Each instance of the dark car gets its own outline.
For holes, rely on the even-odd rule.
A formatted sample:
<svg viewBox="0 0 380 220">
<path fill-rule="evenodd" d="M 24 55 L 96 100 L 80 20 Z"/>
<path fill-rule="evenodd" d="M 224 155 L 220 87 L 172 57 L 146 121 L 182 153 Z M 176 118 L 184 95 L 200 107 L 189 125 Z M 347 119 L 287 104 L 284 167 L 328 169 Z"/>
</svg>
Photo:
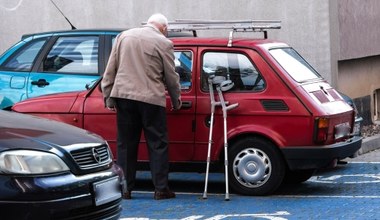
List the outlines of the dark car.
<svg viewBox="0 0 380 220">
<path fill-rule="evenodd" d="M 113 161 L 112 155 L 107 143 L 102 138 L 87 131 L 62 123 L 18 113 L 0 110 L 0 219 L 17 219 L 118 219 L 121 209 L 121 185 L 122 171 Z"/>
<path fill-rule="evenodd" d="M 353 135 L 361 136 L 361 131 L 363 124 L 363 119 L 359 114 L 358 110 L 353 100 L 348 96 L 340 92 L 339 92 L 343 99 L 354 109 L 355 115 L 355 122 L 353 131 Z"/>
</svg>

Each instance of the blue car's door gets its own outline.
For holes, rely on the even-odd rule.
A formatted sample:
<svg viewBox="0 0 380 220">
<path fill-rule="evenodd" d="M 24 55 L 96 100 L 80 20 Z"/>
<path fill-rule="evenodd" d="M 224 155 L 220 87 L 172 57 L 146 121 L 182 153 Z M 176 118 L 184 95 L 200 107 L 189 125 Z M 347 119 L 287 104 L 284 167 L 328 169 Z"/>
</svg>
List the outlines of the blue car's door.
<svg viewBox="0 0 380 220">
<path fill-rule="evenodd" d="M 0 109 L 3 109 L 13 105 L 13 103 L 23 100 L 27 97 L 27 85 L 30 74 L 35 61 L 38 55 L 48 40 L 47 36 L 42 38 L 36 39 L 29 38 L 21 41 L 15 45 L 6 52 L 0 57 Z"/>
<path fill-rule="evenodd" d="M 79 35 L 77 36 L 62 36 L 53 38 L 54 42 L 41 60 L 39 68 L 36 72 L 31 72 L 29 78 L 27 92 L 27 98 L 33 97 L 41 95 L 62 92 L 86 90 L 86 84 L 90 84 L 99 78 L 99 35 Z"/>
<path fill-rule="evenodd" d="M 69 31 L 61 33 L 57 32 L 43 33 L 35 35 L 30 35 L 24 38 L 18 43 L 0 56 L 0 109 L 9 108 L 15 103 L 23 100 L 29 98 L 47 94 L 73 91 L 86 90 L 86 85 L 90 85 L 99 78 L 105 67 L 108 56 L 111 46 L 110 39 L 118 34 L 118 31 L 112 31 L 108 32 L 100 31 Z"/>
</svg>

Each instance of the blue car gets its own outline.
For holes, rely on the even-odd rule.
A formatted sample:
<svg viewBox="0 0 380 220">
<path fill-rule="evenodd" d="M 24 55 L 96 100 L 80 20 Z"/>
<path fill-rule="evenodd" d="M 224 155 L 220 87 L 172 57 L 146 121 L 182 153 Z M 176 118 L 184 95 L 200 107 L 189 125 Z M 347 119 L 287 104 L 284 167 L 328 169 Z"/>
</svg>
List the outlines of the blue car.
<svg viewBox="0 0 380 220">
<path fill-rule="evenodd" d="M 9 109 L 13 104 L 22 100 L 46 94 L 85 90 L 100 77 L 104 71 L 115 38 L 123 29 L 111 29 L 77 30 L 57 31 L 24 35 L 21 40 L 4 53 L 0 58 L 0 109 Z M 171 32 L 168 36 L 175 37 L 189 36 L 189 34 Z"/>
<path fill-rule="evenodd" d="M 97 80 L 105 68 L 112 45 L 113 40 L 121 30 L 74 30 L 40 33 L 24 35 L 21 40 L 3 54 L 0 58 L 0 109 L 6 109 L 10 107 L 15 103 L 25 99 L 41 95 L 61 92 L 85 90 L 86 86 Z"/>
</svg>

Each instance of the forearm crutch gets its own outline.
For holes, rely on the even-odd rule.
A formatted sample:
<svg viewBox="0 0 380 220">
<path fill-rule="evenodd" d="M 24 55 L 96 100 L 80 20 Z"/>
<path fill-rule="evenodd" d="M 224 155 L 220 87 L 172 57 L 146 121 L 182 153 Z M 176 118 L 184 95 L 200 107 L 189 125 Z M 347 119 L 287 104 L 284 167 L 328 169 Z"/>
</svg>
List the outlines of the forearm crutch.
<svg viewBox="0 0 380 220">
<path fill-rule="evenodd" d="M 207 160 L 206 174 L 205 181 L 205 187 L 203 197 L 203 199 L 207 199 L 207 191 L 209 171 L 211 149 L 212 143 L 212 137 L 214 118 L 215 106 L 222 106 L 223 115 L 224 121 L 224 139 L 225 145 L 224 143 L 225 153 L 225 169 L 226 175 L 225 173 L 226 183 L 226 195 L 225 200 L 229 200 L 228 181 L 228 163 L 227 146 L 228 148 L 227 141 L 227 123 L 226 119 L 228 110 L 235 108 L 239 105 L 235 104 L 228 106 L 228 102 L 224 101 L 223 94 L 222 96 L 222 91 L 227 91 L 231 89 L 234 85 L 231 80 L 225 80 L 225 77 L 217 76 L 216 78 L 213 74 L 209 76 L 208 80 L 209 92 L 210 94 L 211 110 L 210 127 L 208 147 Z M 213 91 L 213 85 L 216 85 L 217 90 L 220 101 L 216 103 Z"/>
<path fill-rule="evenodd" d="M 215 99 L 213 89 L 215 75 L 211 74 L 213 75 L 209 75 L 208 80 L 208 84 L 210 97 L 211 109 L 210 125 L 209 136 L 208 145 L 207 162 L 206 171 L 205 184 L 203 196 L 203 199 L 207 199 L 207 195 L 208 179 L 209 174 L 210 158 L 212 142 L 212 135 L 213 131 L 214 117 L 215 107 L 216 105 L 220 105 L 220 102 L 216 102 Z"/>
<path fill-rule="evenodd" d="M 222 91 L 227 91 L 231 89 L 234 85 L 232 81 L 230 80 L 226 80 L 221 83 L 216 87 L 221 105 L 222 107 L 223 115 L 224 135 L 224 149 L 225 159 L 224 163 L 225 167 L 225 179 L 226 189 L 225 200 L 228 201 L 229 199 L 229 191 L 228 172 L 228 151 L 227 130 L 227 111 L 235 108 L 238 107 L 238 103 L 232 104 L 227 106 L 223 96 Z"/>
</svg>

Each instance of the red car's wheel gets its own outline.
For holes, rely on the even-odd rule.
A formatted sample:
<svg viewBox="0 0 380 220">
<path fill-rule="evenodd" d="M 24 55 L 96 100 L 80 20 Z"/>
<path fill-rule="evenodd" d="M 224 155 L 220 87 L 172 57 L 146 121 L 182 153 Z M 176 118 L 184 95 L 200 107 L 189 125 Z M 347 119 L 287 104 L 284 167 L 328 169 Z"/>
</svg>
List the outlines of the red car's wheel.
<svg viewBox="0 0 380 220">
<path fill-rule="evenodd" d="M 238 193 L 249 195 L 266 195 L 272 193 L 281 185 L 285 172 L 285 165 L 279 152 L 271 142 L 258 138 L 246 138 L 236 142 L 232 147 L 229 153 L 230 163 L 229 162 L 230 182 L 231 188 Z"/>
</svg>

